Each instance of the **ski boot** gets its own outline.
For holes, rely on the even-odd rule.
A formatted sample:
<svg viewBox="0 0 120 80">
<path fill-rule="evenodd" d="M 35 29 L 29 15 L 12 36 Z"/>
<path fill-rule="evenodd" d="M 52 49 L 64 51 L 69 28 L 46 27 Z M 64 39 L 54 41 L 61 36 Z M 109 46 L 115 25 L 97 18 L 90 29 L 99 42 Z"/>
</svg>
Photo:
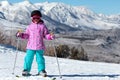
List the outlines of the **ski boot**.
<svg viewBox="0 0 120 80">
<path fill-rule="evenodd" d="M 45 77 L 47 77 L 47 72 L 44 70 L 40 71 L 42 72 L 38 72 L 37 76 L 40 76 L 38 75 Z"/>
<path fill-rule="evenodd" d="M 23 76 L 31 76 L 31 75 L 27 70 L 23 70 L 22 75 Z"/>
</svg>

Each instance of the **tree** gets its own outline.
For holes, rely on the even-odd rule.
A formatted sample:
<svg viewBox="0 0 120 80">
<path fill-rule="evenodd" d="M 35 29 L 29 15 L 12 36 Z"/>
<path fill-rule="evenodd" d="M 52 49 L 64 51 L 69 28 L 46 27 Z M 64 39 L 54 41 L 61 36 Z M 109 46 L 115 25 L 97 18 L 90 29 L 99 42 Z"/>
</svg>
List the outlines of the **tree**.
<svg viewBox="0 0 120 80">
<path fill-rule="evenodd" d="M 0 43 L 3 43 L 1 44 L 5 43 L 5 38 L 6 38 L 4 34 L 0 31 Z"/>
<path fill-rule="evenodd" d="M 85 52 L 83 47 L 81 47 L 81 50 L 78 49 L 74 47 L 72 48 L 71 49 L 70 59 L 83 60 L 88 60 L 88 58 L 86 52 Z"/>
<path fill-rule="evenodd" d="M 60 45 L 56 47 L 57 56 L 59 57 L 66 58 L 69 56 L 70 52 L 69 53 L 70 49 L 67 45 Z"/>
</svg>

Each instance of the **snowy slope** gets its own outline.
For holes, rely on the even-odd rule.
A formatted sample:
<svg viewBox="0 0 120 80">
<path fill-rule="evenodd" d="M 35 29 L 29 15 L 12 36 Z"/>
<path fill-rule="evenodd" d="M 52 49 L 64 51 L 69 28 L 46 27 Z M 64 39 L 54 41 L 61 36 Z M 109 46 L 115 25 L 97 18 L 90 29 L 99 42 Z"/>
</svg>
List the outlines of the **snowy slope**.
<svg viewBox="0 0 120 80">
<path fill-rule="evenodd" d="M 12 4 L 7 1 L 0 1 L 0 13 L 3 13 L 6 19 L 11 20 L 15 22 L 21 23 L 24 24 L 28 24 L 30 21 L 30 14 L 32 10 L 39 9 L 43 14 L 43 18 L 48 27 L 54 27 L 60 29 L 65 30 L 69 29 L 68 32 L 70 29 L 73 30 L 73 28 L 80 30 L 83 29 L 107 29 L 116 28 L 120 28 L 119 26 L 120 26 L 119 22 L 120 20 L 120 16 L 118 15 L 110 15 L 110 16 L 102 14 L 97 14 L 94 12 L 83 6 L 72 6 L 62 3 L 58 3 L 54 2 L 50 3 L 49 2 L 39 3 L 34 3 L 34 4 L 28 1 L 25 1 L 17 3 Z"/>
<path fill-rule="evenodd" d="M 0 14 L 0 18 L 6 19 L 5 18 L 5 17 L 3 13 L 1 11 Z"/>
<path fill-rule="evenodd" d="M 58 60 L 59 60 L 60 65 L 61 73 L 63 77 L 62 79 L 67 80 L 120 80 L 120 69 L 119 64 L 102 63 L 95 62 L 83 61 L 74 60 L 64 59 L 59 58 Z M 15 57 L 15 53 L 17 53 L 18 54 L 16 67 L 15 70 L 15 74 L 20 75 L 21 75 L 23 63 L 23 58 L 24 60 L 25 53 L 20 51 L 16 51 L 16 50 L 11 48 L 7 48 L 3 46 L 0 46 L 0 74 L 1 72 L 0 76 L 0 80 L 47 80 L 47 79 L 39 77 L 31 77 L 27 78 L 21 77 L 23 78 L 18 78 L 16 79 L 13 74 L 12 76 L 14 61 Z M 46 70 L 49 76 L 53 76 L 57 78 L 57 80 L 59 80 L 59 76 L 58 69 L 56 61 L 56 58 L 52 57 L 45 56 L 46 62 Z M 35 60 L 34 60 L 31 73 L 34 74 L 38 73 L 37 72 L 37 66 Z"/>
</svg>

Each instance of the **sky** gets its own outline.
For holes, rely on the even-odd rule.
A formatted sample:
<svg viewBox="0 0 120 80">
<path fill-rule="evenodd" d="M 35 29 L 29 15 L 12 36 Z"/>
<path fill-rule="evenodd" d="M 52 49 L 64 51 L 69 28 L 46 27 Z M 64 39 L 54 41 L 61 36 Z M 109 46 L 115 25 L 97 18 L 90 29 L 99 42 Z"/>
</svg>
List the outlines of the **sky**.
<svg viewBox="0 0 120 80">
<path fill-rule="evenodd" d="M 96 13 L 100 13 L 108 15 L 115 14 L 120 14 L 120 5 L 119 7 L 120 3 L 120 0 L 29 0 L 30 2 L 35 3 L 48 1 L 49 2 L 61 2 L 69 5 L 76 6 L 84 6 L 93 11 Z M 9 2 L 14 3 L 23 1 L 25 0 L 8 0 Z"/>
</svg>

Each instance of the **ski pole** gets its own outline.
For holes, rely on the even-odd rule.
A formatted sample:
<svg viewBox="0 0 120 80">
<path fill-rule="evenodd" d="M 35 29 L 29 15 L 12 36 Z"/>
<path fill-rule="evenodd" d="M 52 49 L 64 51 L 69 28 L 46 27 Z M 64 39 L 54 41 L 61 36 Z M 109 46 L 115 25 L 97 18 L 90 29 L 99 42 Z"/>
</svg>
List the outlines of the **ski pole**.
<svg viewBox="0 0 120 80">
<path fill-rule="evenodd" d="M 59 76 L 62 80 L 62 77 L 60 67 L 58 59 L 56 50 L 55 45 L 55 39 L 51 42 L 53 42 L 52 45 L 53 43 L 54 52 L 56 59 L 58 68 L 59 74 Z M 54 28 L 50 30 L 51 35 L 54 35 L 55 31 L 55 28 Z"/>
<path fill-rule="evenodd" d="M 57 63 L 58 67 L 59 75 L 60 78 L 62 78 L 60 67 L 57 55 L 55 45 L 55 39 L 53 42 L 54 51 Z"/>
<path fill-rule="evenodd" d="M 14 75 L 15 69 L 17 58 L 18 51 L 19 43 L 19 37 L 17 37 L 17 40 L 16 51 L 14 63 L 13 70 L 12 74 Z M 18 30 L 18 32 L 23 32 L 20 30 Z"/>
<path fill-rule="evenodd" d="M 12 74 L 14 74 L 16 63 L 17 59 L 18 47 L 19 42 L 19 38 L 17 38 L 17 42 L 16 51 L 14 63 L 13 70 Z"/>
</svg>

